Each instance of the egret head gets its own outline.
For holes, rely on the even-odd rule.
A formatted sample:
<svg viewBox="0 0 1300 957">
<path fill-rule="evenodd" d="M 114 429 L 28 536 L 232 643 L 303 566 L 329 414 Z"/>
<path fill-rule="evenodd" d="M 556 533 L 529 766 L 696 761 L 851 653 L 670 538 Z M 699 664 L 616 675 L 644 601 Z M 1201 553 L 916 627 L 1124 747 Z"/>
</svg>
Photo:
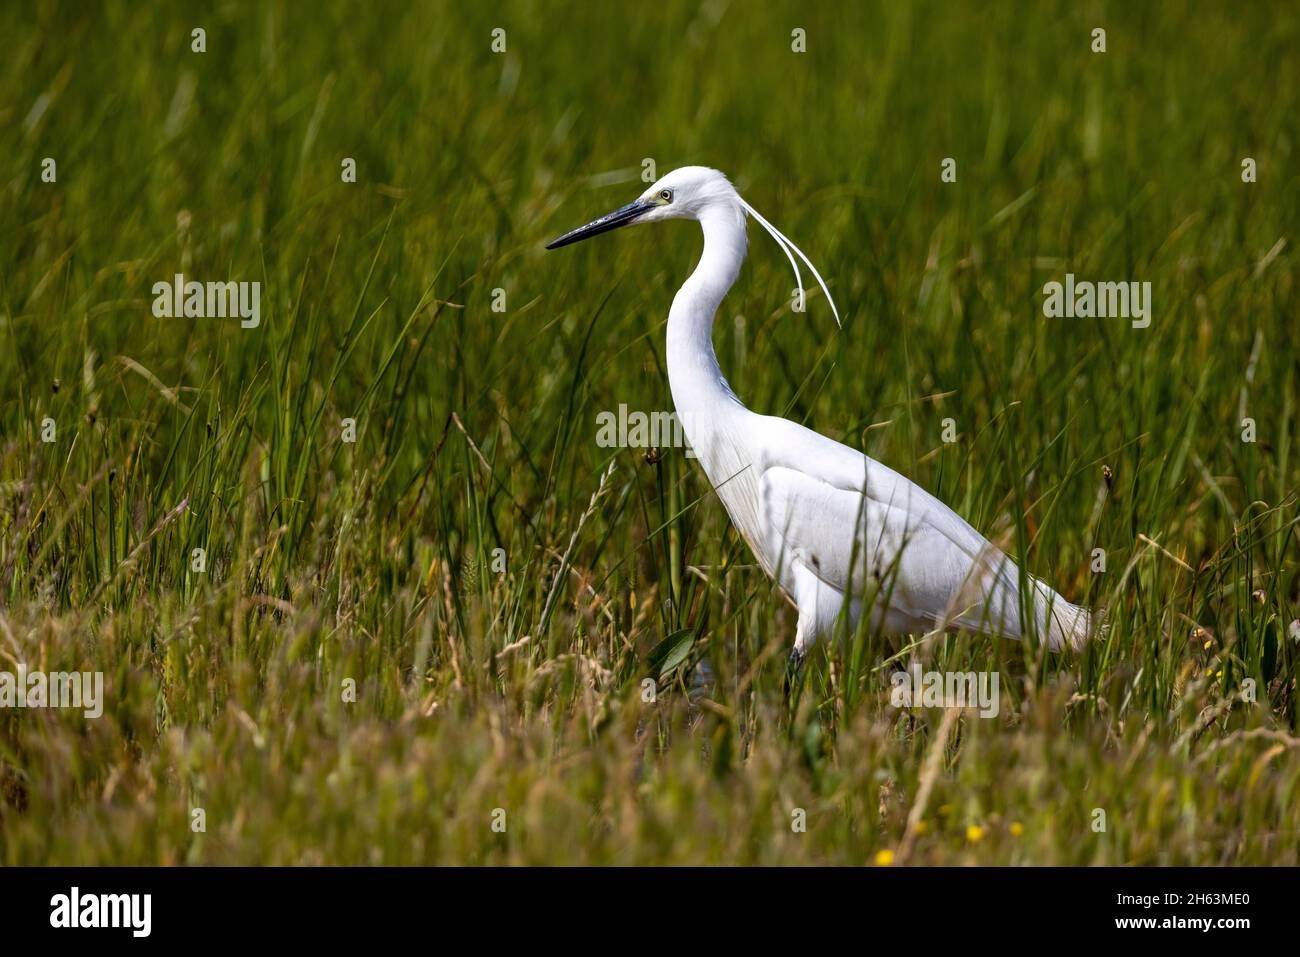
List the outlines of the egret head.
<svg viewBox="0 0 1300 957">
<path fill-rule="evenodd" d="M 546 249 L 559 248 L 624 226 L 673 219 L 691 219 L 700 221 L 722 215 L 734 222 L 743 239 L 746 214 L 754 218 L 782 248 L 794 269 L 796 281 L 802 290 L 802 282 L 796 256 L 808 266 L 825 294 L 838 323 L 838 312 L 821 276 L 803 252 L 744 200 L 722 172 L 708 167 L 688 166 L 673 170 L 653 184 L 637 199 L 585 225 L 564 234 L 547 244 Z"/>
<path fill-rule="evenodd" d="M 559 248 L 623 226 L 672 219 L 698 219 L 711 208 L 718 207 L 742 210 L 740 197 L 725 175 L 716 170 L 700 166 L 687 166 L 672 171 L 653 184 L 636 200 L 561 236 L 547 244 L 547 249 Z"/>
</svg>

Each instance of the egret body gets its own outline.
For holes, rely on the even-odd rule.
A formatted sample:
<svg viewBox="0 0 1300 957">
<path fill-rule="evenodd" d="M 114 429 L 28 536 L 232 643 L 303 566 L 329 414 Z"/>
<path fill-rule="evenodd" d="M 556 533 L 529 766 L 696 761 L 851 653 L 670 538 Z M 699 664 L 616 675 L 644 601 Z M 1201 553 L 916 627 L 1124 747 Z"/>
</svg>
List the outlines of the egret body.
<svg viewBox="0 0 1300 957">
<path fill-rule="evenodd" d="M 712 346 L 712 325 L 719 305 L 737 277 L 747 251 L 746 216 L 753 216 L 784 250 L 802 287 L 796 256 L 811 270 L 839 319 L 822 278 L 800 250 L 742 199 L 723 173 L 705 167 L 684 167 L 667 174 L 634 202 L 552 241 L 549 250 L 627 225 L 679 218 L 699 221 L 705 240 L 700 262 L 673 299 L 667 326 L 667 366 L 673 401 L 691 447 L 734 524 L 765 571 L 777 581 L 799 610 L 792 658 L 800 661 L 816 638 L 830 634 L 842 609 L 855 626 L 870 595 L 872 621 L 893 633 L 923 633 L 954 626 L 1019 639 L 1035 634 L 1052 649 L 1082 646 L 1090 631 L 1090 613 L 1066 601 L 1044 583 L 1026 574 L 1023 600 L 1018 566 L 953 510 L 889 467 L 794 422 L 749 411 L 726 384 Z"/>
</svg>

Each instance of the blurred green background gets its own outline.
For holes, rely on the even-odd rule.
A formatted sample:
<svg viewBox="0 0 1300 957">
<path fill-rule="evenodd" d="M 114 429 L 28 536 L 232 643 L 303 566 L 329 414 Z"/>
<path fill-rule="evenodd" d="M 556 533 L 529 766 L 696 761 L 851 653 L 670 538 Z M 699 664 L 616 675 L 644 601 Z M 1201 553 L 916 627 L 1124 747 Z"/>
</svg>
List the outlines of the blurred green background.
<svg viewBox="0 0 1300 957">
<path fill-rule="evenodd" d="M 0 12 L 8 54 L 0 65 L 0 623 L 0 665 L 104 670 L 110 697 L 101 720 L 69 712 L 0 711 L 0 859 L 7 863 L 905 863 L 1296 863 L 1298 574 L 1296 278 L 1298 10 L 1283 4 L 339 4 L 35 4 Z M 1079 657 L 962 634 L 923 643 L 865 632 L 816 655 L 793 703 L 781 688 L 794 617 L 739 543 L 698 467 L 678 450 L 601 449 L 595 439 L 599 411 L 671 409 L 662 353 L 667 307 L 701 247 L 691 223 L 629 231 L 549 254 L 545 241 L 639 195 L 647 159 L 661 175 L 682 164 L 715 165 L 819 266 L 846 321 L 839 331 L 819 294 L 794 315 L 788 263 L 762 232 L 716 323 L 715 346 L 728 381 L 755 411 L 787 415 L 887 462 L 940 496 L 1072 600 L 1107 607 L 1112 631 Z M 997 721 L 888 708 L 888 670 L 914 659 L 941 670 L 998 669 L 1005 703 Z M 1041 287 L 1070 271 L 1083 280 L 1152 282 L 1153 322 L 1043 318 Z M 152 316 L 153 283 L 185 278 L 262 282 L 261 324 Z M 807 834 L 789 829 L 793 807 L 809 810 Z M 505 835 L 488 827 L 495 807 L 512 815 Z"/>
</svg>

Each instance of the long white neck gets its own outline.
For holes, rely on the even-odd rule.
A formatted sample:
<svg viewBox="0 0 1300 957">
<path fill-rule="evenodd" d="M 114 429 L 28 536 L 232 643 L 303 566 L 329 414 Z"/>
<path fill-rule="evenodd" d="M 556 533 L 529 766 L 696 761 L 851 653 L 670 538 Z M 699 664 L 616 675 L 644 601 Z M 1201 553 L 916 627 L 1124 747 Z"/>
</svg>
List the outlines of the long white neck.
<svg viewBox="0 0 1300 957">
<path fill-rule="evenodd" d="M 759 517 L 757 478 L 753 469 L 755 450 L 748 444 L 756 432 L 748 421 L 754 416 L 731 391 L 718 366 L 711 339 L 714 318 L 721 301 L 737 277 L 746 253 L 745 213 L 739 206 L 726 203 L 712 207 L 699 217 L 704 233 L 704 247 L 699 264 L 674 298 L 667 327 L 667 361 L 669 380 L 676 412 L 697 459 L 736 526 L 769 574 L 775 566 L 768 558 Z"/>
<path fill-rule="evenodd" d="M 743 407 L 723 378 L 712 345 L 713 322 L 721 301 L 736 279 L 746 254 L 747 241 L 744 212 L 737 206 L 719 204 L 705 211 L 700 218 L 704 236 L 704 247 L 699 264 L 674 297 L 667 324 L 667 363 L 670 386 L 677 413 L 693 445 L 703 439 L 709 423 Z"/>
</svg>

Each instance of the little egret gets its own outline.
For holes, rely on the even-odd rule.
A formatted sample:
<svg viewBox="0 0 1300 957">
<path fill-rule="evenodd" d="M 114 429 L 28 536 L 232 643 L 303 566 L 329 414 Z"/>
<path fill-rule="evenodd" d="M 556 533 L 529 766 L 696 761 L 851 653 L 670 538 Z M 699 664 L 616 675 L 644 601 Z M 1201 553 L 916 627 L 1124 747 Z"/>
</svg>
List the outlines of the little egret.
<svg viewBox="0 0 1300 957">
<path fill-rule="evenodd" d="M 1023 596 L 1018 566 L 959 515 L 916 484 L 864 454 L 785 419 L 754 413 L 742 404 L 723 377 L 712 346 L 712 328 L 717 308 L 737 277 L 747 249 L 747 214 L 771 235 L 794 267 L 796 282 L 802 290 L 798 261 L 804 262 L 823 291 L 838 323 L 840 318 L 823 279 L 803 252 L 744 200 L 722 172 L 692 165 L 669 172 L 635 201 L 552 241 L 546 248 L 559 248 L 627 225 L 688 218 L 701 224 L 705 243 L 698 265 L 674 297 L 667 324 L 667 367 L 673 402 L 689 443 L 731 519 L 767 574 L 776 580 L 799 612 L 791 664 L 797 667 L 817 638 L 830 634 L 842 609 L 855 627 L 867 599 L 872 603 L 872 623 L 891 633 L 927 633 L 954 627 L 1019 639 L 1035 634 L 1053 650 L 1084 645 L 1092 628 L 1089 611 L 1066 601 L 1044 583 L 1027 575 Z"/>
</svg>

